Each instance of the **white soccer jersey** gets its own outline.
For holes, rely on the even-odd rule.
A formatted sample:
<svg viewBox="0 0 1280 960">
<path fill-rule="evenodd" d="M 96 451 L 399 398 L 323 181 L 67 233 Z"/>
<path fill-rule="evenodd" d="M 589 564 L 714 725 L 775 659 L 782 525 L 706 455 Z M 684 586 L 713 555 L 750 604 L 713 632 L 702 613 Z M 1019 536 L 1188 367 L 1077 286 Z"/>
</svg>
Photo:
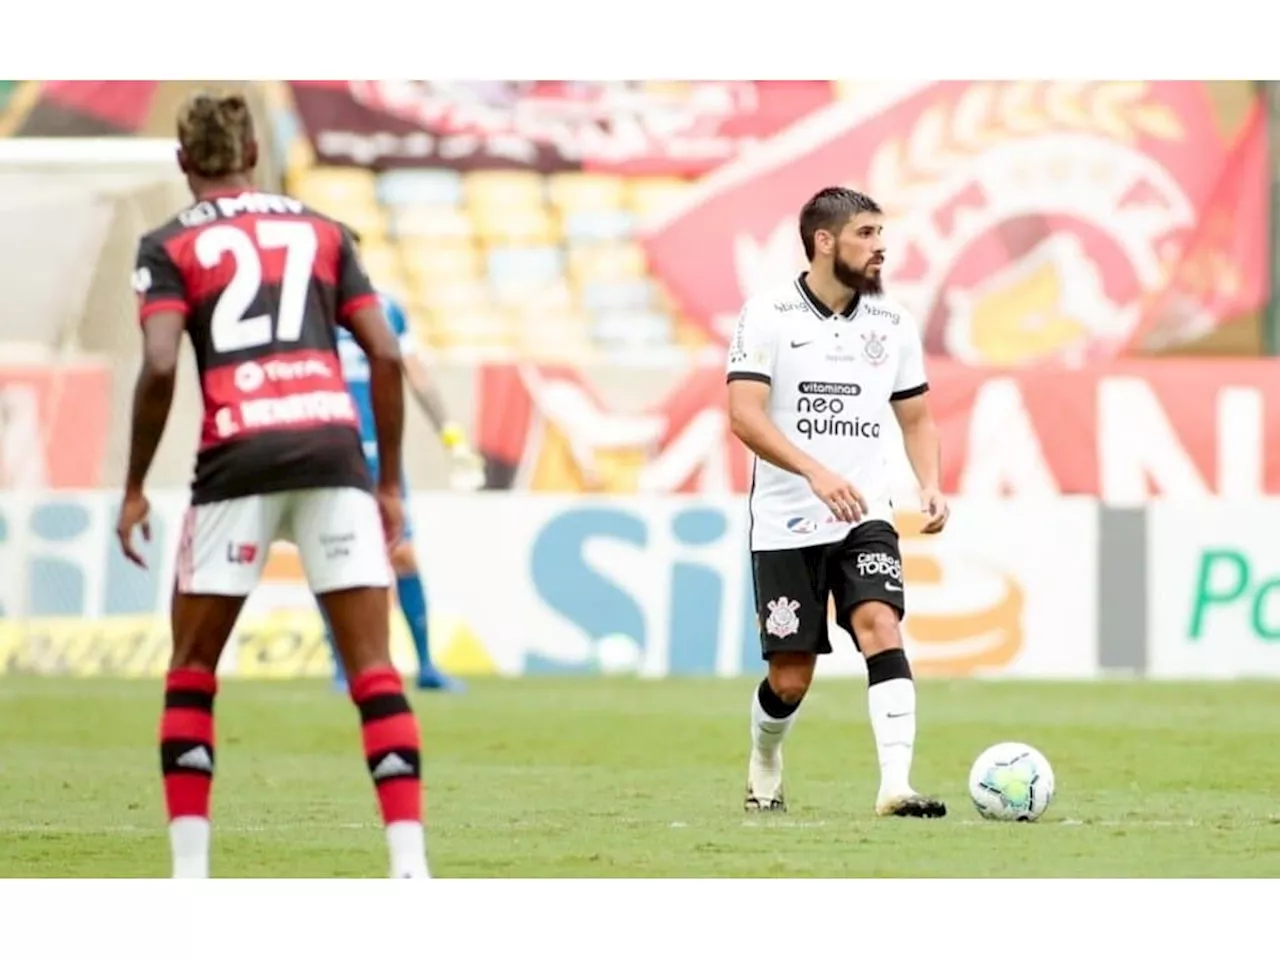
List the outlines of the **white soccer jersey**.
<svg viewBox="0 0 1280 960">
<path fill-rule="evenodd" d="M 848 479 L 865 497 L 869 510 L 864 518 L 892 521 L 889 460 L 884 446 L 885 420 L 893 416 L 890 402 L 920 395 L 928 389 L 919 327 L 911 314 L 886 297 L 861 296 L 847 314 L 834 314 L 810 291 L 802 275 L 793 283 L 755 296 L 744 306 L 728 351 L 727 378 L 757 380 L 771 385 L 769 416 L 787 438 L 832 471 Z M 790 549 L 842 540 L 855 525 L 836 520 L 803 478 L 756 457 L 749 500 L 752 550 Z"/>
</svg>

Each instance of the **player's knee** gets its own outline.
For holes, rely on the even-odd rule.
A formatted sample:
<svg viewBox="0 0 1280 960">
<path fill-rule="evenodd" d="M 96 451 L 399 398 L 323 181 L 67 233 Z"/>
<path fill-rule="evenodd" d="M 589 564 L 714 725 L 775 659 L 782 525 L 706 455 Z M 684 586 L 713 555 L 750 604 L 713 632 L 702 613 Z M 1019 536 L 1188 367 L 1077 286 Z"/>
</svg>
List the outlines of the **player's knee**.
<svg viewBox="0 0 1280 960">
<path fill-rule="evenodd" d="M 851 621 L 853 633 L 864 656 L 870 656 L 883 651 L 902 647 L 898 613 L 886 603 L 872 601 L 861 604 L 853 610 Z"/>
<path fill-rule="evenodd" d="M 412 545 L 402 540 L 392 548 L 390 559 L 393 571 L 397 577 L 409 576 L 417 571 L 416 557 Z"/>
<path fill-rule="evenodd" d="M 191 645 L 180 644 L 175 642 L 169 664 L 170 671 L 179 670 L 201 670 L 216 674 L 218 657 Z"/>
<path fill-rule="evenodd" d="M 796 662 L 788 662 L 775 657 L 770 663 L 768 681 L 770 687 L 782 702 L 790 706 L 798 704 L 806 695 L 813 678 L 813 664 L 804 661 Z"/>
</svg>

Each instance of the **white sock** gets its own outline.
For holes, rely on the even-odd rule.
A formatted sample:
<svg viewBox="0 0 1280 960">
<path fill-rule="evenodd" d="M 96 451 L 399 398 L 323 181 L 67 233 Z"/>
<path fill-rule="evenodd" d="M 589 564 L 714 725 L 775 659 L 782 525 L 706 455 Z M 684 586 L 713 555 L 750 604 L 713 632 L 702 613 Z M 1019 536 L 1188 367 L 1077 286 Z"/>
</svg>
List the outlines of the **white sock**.
<svg viewBox="0 0 1280 960">
<path fill-rule="evenodd" d="M 416 821 L 397 821 L 386 825 L 386 835 L 390 857 L 392 879 L 410 878 L 415 879 L 431 878 L 426 857 L 425 834 L 423 825 Z"/>
<path fill-rule="evenodd" d="M 202 817 L 186 816 L 173 819 L 169 826 L 173 864 L 173 879 L 209 879 L 209 852 L 211 836 L 211 825 L 209 820 Z"/>
<path fill-rule="evenodd" d="M 796 716 L 797 710 L 784 718 L 776 718 L 767 713 L 760 703 L 758 686 L 752 693 L 751 704 L 751 730 L 753 747 L 760 756 L 771 759 L 775 757 Z"/>
<path fill-rule="evenodd" d="M 916 695 L 912 679 L 896 678 L 871 685 L 868 689 L 868 708 L 873 731 L 875 736 L 881 774 L 880 798 L 893 797 L 911 793 L 910 778 L 916 729 Z"/>
</svg>

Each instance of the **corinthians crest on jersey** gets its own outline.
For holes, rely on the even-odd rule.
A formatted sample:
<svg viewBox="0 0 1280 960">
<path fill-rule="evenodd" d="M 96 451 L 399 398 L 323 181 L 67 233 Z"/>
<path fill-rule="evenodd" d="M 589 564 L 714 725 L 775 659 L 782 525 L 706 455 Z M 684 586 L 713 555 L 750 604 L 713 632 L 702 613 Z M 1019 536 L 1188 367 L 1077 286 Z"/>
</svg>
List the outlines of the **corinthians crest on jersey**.
<svg viewBox="0 0 1280 960">
<path fill-rule="evenodd" d="M 868 518 L 892 522 L 889 461 L 885 446 L 885 421 L 893 416 L 891 402 L 919 395 L 927 390 L 920 333 L 916 320 L 890 298 L 863 296 L 843 314 L 833 314 L 809 289 L 802 274 L 793 283 L 767 290 L 749 300 L 743 308 L 728 349 L 727 380 L 755 380 L 770 385 L 769 416 L 789 440 L 856 486 L 868 500 Z M 789 549 L 841 540 L 854 525 L 836 520 L 812 492 L 805 479 L 756 458 L 749 501 L 751 516 L 751 550 Z"/>
</svg>

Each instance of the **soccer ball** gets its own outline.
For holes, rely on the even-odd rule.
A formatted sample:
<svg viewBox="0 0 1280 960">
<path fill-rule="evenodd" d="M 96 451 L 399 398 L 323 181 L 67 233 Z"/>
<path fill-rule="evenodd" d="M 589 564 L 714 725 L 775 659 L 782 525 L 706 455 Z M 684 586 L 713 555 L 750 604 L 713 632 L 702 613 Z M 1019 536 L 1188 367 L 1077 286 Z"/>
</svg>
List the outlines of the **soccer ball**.
<svg viewBox="0 0 1280 960">
<path fill-rule="evenodd" d="M 1054 772 L 1044 755 L 1029 745 L 1016 742 L 1004 742 L 990 747 L 981 753 L 972 766 L 969 778 L 970 795 L 976 809 L 983 818 L 992 820 L 1032 822 L 1039 819 L 1051 803 L 1055 790 Z"/>
</svg>

